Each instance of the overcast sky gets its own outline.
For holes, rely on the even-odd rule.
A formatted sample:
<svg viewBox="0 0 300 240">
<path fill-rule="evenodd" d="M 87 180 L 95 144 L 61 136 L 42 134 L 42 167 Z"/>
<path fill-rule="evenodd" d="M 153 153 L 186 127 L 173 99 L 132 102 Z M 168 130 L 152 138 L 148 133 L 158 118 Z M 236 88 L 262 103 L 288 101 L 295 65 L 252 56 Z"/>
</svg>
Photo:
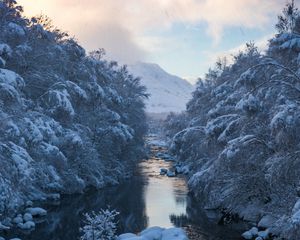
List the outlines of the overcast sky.
<svg viewBox="0 0 300 240">
<path fill-rule="evenodd" d="M 205 74 L 209 67 L 213 65 L 218 56 L 234 52 L 248 41 L 255 41 L 261 46 L 265 45 L 267 41 L 275 32 L 274 25 L 281 10 L 285 4 L 287 0 L 19 0 L 18 2 L 25 7 L 25 15 L 30 16 L 42 13 L 51 17 L 55 25 L 75 36 L 84 47 L 88 50 L 100 48 L 105 48 L 109 57 L 125 63 L 131 63 L 135 61 L 143 61 L 157 63 L 170 73 L 189 79 L 194 79 Z"/>
</svg>

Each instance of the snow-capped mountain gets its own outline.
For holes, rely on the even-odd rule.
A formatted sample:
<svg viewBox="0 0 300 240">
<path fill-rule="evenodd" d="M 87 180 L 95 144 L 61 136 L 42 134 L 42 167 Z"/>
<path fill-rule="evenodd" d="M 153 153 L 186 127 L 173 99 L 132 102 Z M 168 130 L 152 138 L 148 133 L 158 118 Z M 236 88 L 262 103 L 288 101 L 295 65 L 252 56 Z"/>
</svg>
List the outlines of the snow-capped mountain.
<svg viewBox="0 0 300 240">
<path fill-rule="evenodd" d="M 176 76 L 170 74 L 165 71 L 157 64 L 139 62 L 135 64 L 128 66 L 130 71 L 136 76 L 141 77 L 143 86 L 144 85 L 147 87 L 148 91 L 151 95 L 148 101 L 147 100 L 146 111 L 152 113 L 179 112 L 185 110 L 186 103 L 191 99 L 191 94 L 194 88 L 190 83 L 183 79 Z"/>
</svg>

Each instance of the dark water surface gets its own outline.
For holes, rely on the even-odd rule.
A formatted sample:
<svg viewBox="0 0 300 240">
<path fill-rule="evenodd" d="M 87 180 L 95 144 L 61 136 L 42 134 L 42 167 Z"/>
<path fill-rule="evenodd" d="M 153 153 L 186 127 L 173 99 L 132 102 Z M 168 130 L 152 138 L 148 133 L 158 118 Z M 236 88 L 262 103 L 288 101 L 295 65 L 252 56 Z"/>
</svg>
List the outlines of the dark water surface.
<svg viewBox="0 0 300 240">
<path fill-rule="evenodd" d="M 222 239 L 231 240 L 240 239 L 241 231 L 234 230 L 233 226 L 221 226 L 208 219 L 207 215 L 197 208 L 193 200 L 188 196 L 186 184 L 184 178 L 170 178 L 158 175 L 160 168 L 166 168 L 170 167 L 170 163 L 152 158 L 146 161 L 141 162 L 138 171 L 132 179 L 117 187 L 109 187 L 102 190 L 91 189 L 84 194 L 80 194 L 63 196 L 59 204 L 48 204 L 42 206 L 48 210 L 48 215 L 41 222 L 37 224 L 36 229 L 29 234 L 16 230 L 10 237 L 19 237 L 24 240 L 72 240 L 79 239 L 80 234 L 79 229 L 82 225 L 84 213 L 93 211 L 97 212 L 102 208 L 110 207 L 120 212 L 118 232 L 138 232 L 149 226 L 159 226 L 163 227 L 180 226 L 188 226 L 191 231 L 197 232 L 195 239 L 202 240 L 211 240 Z"/>
</svg>

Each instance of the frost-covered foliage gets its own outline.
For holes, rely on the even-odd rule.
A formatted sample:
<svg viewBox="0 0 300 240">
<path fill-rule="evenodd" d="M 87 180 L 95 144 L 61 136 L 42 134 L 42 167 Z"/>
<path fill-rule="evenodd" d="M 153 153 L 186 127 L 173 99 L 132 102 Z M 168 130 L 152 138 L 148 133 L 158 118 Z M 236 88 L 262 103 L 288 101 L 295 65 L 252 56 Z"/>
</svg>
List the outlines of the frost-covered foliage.
<svg viewBox="0 0 300 240">
<path fill-rule="evenodd" d="M 210 71 L 203 80 L 199 81 L 196 90 L 187 106 L 185 117 L 180 123 L 176 122 L 179 118 L 169 117 L 169 121 L 166 125 L 167 133 L 173 133 L 171 151 L 176 154 L 179 160 L 190 167 L 191 171 L 189 185 L 192 190 L 206 208 L 227 209 L 228 212 L 238 213 L 241 218 L 257 222 L 265 215 L 270 215 L 276 219 L 270 230 L 286 239 L 300 239 L 299 201 L 300 193 L 300 84 L 300 43 L 299 28 L 300 16 L 298 10 L 293 5 L 293 18 L 285 21 L 295 21 L 280 29 L 280 33 L 270 40 L 269 47 L 265 54 L 260 54 L 255 46 L 251 43 L 246 45 L 246 50 L 234 57 L 234 62 L 231 66 L 218 64 L 216 68 Z"/>
<path fill-rule="evenodd" d="M 85 224 L 83 228 L 81 228 L 82 235 L 80 239 L 83 240 L 112 240 L 116 239 L 116 217 L 119 213 L 117 211 L 113 210 L 107 210 L 109 209 L 104 210 L 102 209 L 97 213 L 93 212 L 90 214 L 86 213 L 85 216 Z"/>
<path fill-rule="evenodd" d="M 101 50 L 86 54 L 84 49 L 72 38 L 65 33 L 52 26 L 50 20 L 44 16 L 27 19 L 22 16 L 22 8 L 13 0 L 0 1 L 0 149 L 0 213 L 9 212 L 29 199 L 42 199 L 52 192 L 71 193 L 81 191 L 88 186 L 102 187 L 107 184 L 115 184 L 130 174 L 132 168 L 143 149 L 143 137 L 146 132 L 144 106 L 144 100 L 147 96 L 145 87 L 141 85 L 139 79 L 135 78 L 127 71 L 126 67 L 119 67 L 116 62 L 109 62 L 103 59 Z"/>
</svg>

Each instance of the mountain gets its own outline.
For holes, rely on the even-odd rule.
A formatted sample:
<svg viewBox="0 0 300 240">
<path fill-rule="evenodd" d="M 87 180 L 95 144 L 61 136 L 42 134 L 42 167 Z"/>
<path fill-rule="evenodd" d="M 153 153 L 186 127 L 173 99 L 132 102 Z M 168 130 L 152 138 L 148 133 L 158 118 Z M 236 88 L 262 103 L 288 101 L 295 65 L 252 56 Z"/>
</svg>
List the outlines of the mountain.
<svg viewBox="0 0 300 240">
<path fill-rule="evenodd" d="M 163 70 L 158 64 L 139 62 L 133 65 L 129 65 L 128 67 L 132 74 L 142 78 L 142 84 L 146 86 L 151 96 L 150 96 L 146 106 L 146 111 L 150 113 L 180 112 L 185 110 L 185 106 L 189 99 L 191 99 L 191 94 L 194 89 L 194 86 L 185 80 L 176 76 L 170 74 Z"/>
</svg>

